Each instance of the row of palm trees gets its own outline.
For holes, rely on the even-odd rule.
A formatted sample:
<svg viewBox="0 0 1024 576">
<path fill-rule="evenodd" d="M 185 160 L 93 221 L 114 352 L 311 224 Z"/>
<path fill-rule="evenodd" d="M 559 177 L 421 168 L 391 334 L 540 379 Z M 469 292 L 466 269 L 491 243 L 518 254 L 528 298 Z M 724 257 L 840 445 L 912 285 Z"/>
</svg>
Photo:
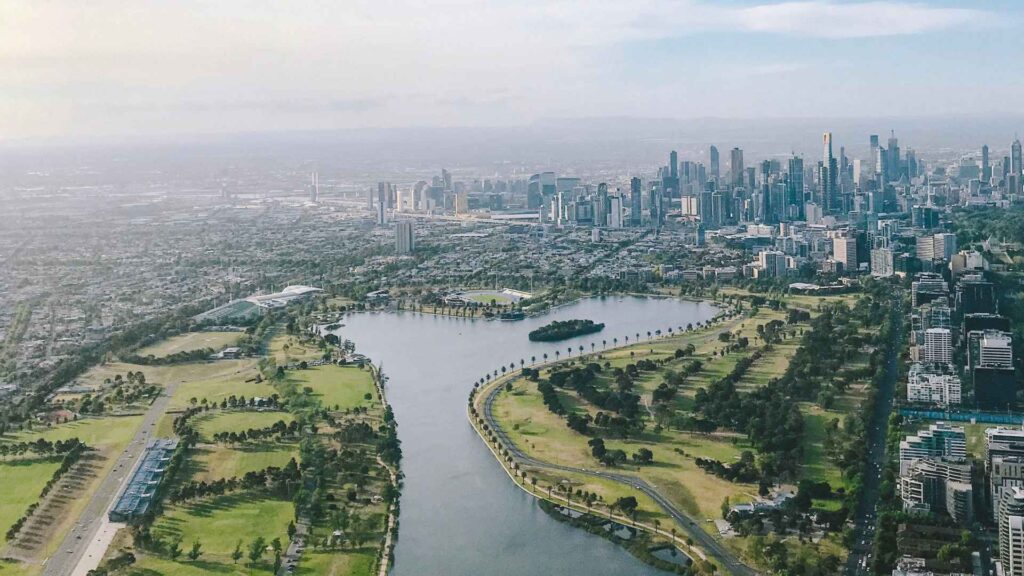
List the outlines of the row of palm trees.
<svg viewBox="0 0 1024 576">
<path fill-rule="evenodd" d="M 708 327 L 717 322 L 735 315 L 737 311 L 731 311 L 707 321 L 687 324 L 685 328 L 681 326 L 674 328 L 669 326 L 664 333 L 661 329 L 646 332 L 647 340 L 665 335 L 671 335 L 677 332 L 691 332 L 696 329 Z M 474 384 L 474 388 L 484 384 L 492 379 L 516 369 L 516 362 L 513 361 L 487 374 Z M 583 356 L 586 348 L 582 344 L 575 348 L 571 346 L 566 348 L 567 357 L 571 358 L 574 350 L 578 351 L 578 356 Z M 530 357 L 530 366 L 536 365 L 539 359 L 544 363 L 548 363 L 550 356 L 546 351 L 539 358 L 535 355 Z M 559 362 L 561 355 L 561 348 L 553 352 L 554 360 Z M 634 343 L 641 341 L 642 332 L 633 333 Z M 520 358 L 518 362 L 520 369 L 526 368 L 526 358 Z M 613 337 L 611 341 L 613 348 L 619 346 L 619 337 Z M 597 342 L 590 342 L 590 352 L 595 354 Z M 606 338 L 601 341 L 602 350 L 606 350 L 609 342 Z M 624 335 L 624 345 L 628 345 L 630 341 L 630 335 Z"/>
</svg>

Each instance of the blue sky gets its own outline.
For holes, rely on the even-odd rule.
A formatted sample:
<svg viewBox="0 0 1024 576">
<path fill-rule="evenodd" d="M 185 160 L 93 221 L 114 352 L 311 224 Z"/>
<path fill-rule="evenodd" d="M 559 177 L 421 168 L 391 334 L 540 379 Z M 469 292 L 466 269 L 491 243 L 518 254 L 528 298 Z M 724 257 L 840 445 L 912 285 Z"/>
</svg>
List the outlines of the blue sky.
<svg viewBox="0 0 1024 576">
<path fill-rule="evenodd" d="M 13 138 L 396 126 L 520 125 L 558 117 L 623 116 L 687 118 L 842 117 L 966 114 L 1015 114 L 1024 94 L 1018 62 L 1023 52 L 1021 3 L 928 1 L 616 0 L 365 0 L 286 2 L 223 0 L 218 2 L 138 0 L 134 1 L 8 0 L 0 10 L 0 107 L 0 134 Z"/>
</svg>

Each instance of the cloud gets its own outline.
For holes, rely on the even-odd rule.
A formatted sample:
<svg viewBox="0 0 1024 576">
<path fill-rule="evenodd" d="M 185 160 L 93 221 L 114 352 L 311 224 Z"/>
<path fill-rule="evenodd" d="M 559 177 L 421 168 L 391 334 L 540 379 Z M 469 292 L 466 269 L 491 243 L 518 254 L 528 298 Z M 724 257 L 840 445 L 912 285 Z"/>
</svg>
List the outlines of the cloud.
<svg viewBox="0 0 1024 576">
<path fill-rule="evenodd" d="M 159 2 L 111 0 L 5 0 L 0 16 L 0 109 L 0 134 L 104 129 L 189 130 L 214 122 L 220 124 L 293 120 L 305 113 L 309 125 L 319 125 L 315 113 L 331 117 L 336 124 L 514 123 L 557 114 L 630 114 L 654 91 L 635 92 L 618 59 L 624 47 L 661 39 L 696 38 L 703 34 L 753 34 L 777 37 L 780 44 L 795 36 L 834 40 L 940 32 L 998 20 L 983 10 L 938 7 L 921 2 L 815 0 L 780 2 L 753 0 L 738 4 L 699 0 L 359 0 L 283 3 L 240 0 Z M 752 54 L 748 74 L 794 72 L 797 63 L 761 61 L 761 54 Z M 700 68 L 686 75 L 686 80 L 713 79 L 715 72 Z"/>
<path fill-rule="evenodd" d="M 961 26 L 978 24 L 985 20 L 986 13 L 975 9 L 933 7 L 924 4 L 880 1 L 847 4 L 819 1 L 766 4 L 737 9 L 733 11 L 737 21 L 745 30 L 759 32 L 826 38 L 856 38 L 918 34 L 939 31 Z"/>
</svg>

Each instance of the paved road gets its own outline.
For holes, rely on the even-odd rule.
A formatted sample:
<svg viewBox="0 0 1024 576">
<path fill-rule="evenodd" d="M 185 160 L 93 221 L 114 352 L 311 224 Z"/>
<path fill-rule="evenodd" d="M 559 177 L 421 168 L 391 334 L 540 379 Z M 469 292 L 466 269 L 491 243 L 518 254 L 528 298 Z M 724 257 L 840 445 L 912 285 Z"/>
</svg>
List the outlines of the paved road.
<svg viewBox="0 0 1024 576">
<path fill-rule="evenodd" d="M 903 345 L 903 320 L 901 307 L 898 298 L 892 301 L 890 312 L 893 326 L 892 337 L 888 345 L 885 368 L 886 376 L 881 384 L 867 432 L 868 451 L 867 462 L 862 493 L 854 514 L 853 523 L 854 545 L 848 557 L 844 573 L 848 576 L 866 576 L 871 574 L 871 562 L 868 557 L 872 550 L 877 520 L 877 506 L 880 495 L 881 471 L 886 462 L 886 436 L 888 419 L 892 411 L 896 379 L 898 375 L 898 358 Z"/>
<path fill-rule="evenodd" d="M 103 479 L 74 526 L 55 553 L 45 564 L 42 576 L 63 576 L 84 574 L 98 565 L 109 544 L 120 525 L 106 522 L 107 513 L 144 451 L 146 444 L 154 434 L 157 422 L 165 414 L 167 406 L 178 384 L 174 383 L 168 385 L 147 411 L 129 446 L 119 457 L 114 469 Z"/>
<path fill-rule="evenodd" d="M 493 414 L 493 402 L 504 387 L 496 386 L 487 392 L 484 403 L 483 416 L 486 423 L 499 438 L 501 442 L 521 465 L 543 469 L 554 470 L 603 478 L 632 486 L 655 501 L 682 527 L 684 532 L 703 550 L 710 560 L 714 560 L 719 567 L 730 573 L 742 576 L 753 576 L 758 573 L 742 563 L 716 539 L 699 527 L 696 521 L 682 512 L 653 486 L 642 479 L 625 474 L 578 468 L 560 465 L 538 460 L 521 451 L 500 426 Z"/>
</svg>

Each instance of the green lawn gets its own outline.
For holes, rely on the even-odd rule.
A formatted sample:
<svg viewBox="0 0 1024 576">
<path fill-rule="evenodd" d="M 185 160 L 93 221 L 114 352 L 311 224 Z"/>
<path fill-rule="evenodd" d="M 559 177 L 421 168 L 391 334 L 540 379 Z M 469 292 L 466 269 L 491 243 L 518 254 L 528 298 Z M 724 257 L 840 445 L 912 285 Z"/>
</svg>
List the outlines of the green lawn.
<svg viewBox="0 0 1024 576">
<path fill-rule="evenodd" d="M 188 467 L 193 481 L 210 481 L 222 478 L 240 477 L 248 472 L 261 470 L 269 466 L 282 467 L 293 457 L 297 458 L 297 446 L 293 443 L 284 443 L 276 442 L 242 446 L 200 445 L 190 453 Z"/>
<path fill-rule="evenodd" d="M 40 492 L 51 477 L 60 464 L 60 459 L 55 457 L 43 459 L 14 459 L 0 462 L 0 477 L 3 485 L 2 494 L 0 498 L 0 526 L 3 530 L 0 534 L 0 542 L 6 542 L 4 534 L 15 521 L 22 516 L 30 505 L 38 501 Z M 0 567 L 0 574 L 7 573 Z"/>
<path fill-rule="evenodd" d="M 308 550 L 302 556 L 295 574 L 302 576 L 370 576 L 374 574 L 373 567 L 376 558 L 371 554 L 361 551 L 357 552 L 337 553 L 315 552 Z"/>
<path fill-rule="evenodd" d="M 163 515 L 153 524 L 153 533 L 157 536 L 169 540 L 181 537 L 185 550 L 191 547 L 192 542 L 199 541 L 205 551 L 203 560 L 231 565 L 230 554 L 238 541 L 242 541 L 243 548 L 256 537 L 262 536 L 269 542 L 276 537 L 287 542 L 287 524 L 294 519 L 294 507 L 292 502 L 262 498 L 251 493 L 242 492 L 203 500 L 178 506 L 168 507 Z"/>
<path fill-rule="evenodd" d="M 804 415 L 804 456 L 802 466 L 803 477 L 817 481 L 827 481 L 834 489 L 845 485 L 838 467 L 826 455 L 823 446 L 826 428 L 833 419 L 842 420 L 843 415 L 839 412 L 823 410 L 819 407 L 808 403 L 803 403 L 800 408 Z"/>
<path fill-rule="evenodd" d="M 344 366 L 326 365 L 303 370 L 288 371 L 287 377 L 301 388 L 309 386 L 324 405 L 333 408 L 336 404 L 341 410 L 357 407 L 371 407 L 377 405 L 376 394 L 370 371 L 353 366 Z M 368 394 L 372 398 L 368 400 L 364 397 Z"/>
<path fill-rule="evenodd" d="M 235 411 L 229 410 L 225 411 L 217 410 L 202 414 L 192 420 L 196 429 L 205 441 L 210 442 L 215 434 L 223 432 L 239 432 L 253 428 L 262 428 L 270 426 L 280 420 L 289 423 L 294 420 L 294 416 L 288 412 L 272 411 L 261 412 L 253 410 Z"/>
<path fill-rule="evenodd" d="M 144 357 L 151 355 L 159 358 L 182 352 L 187 352 L 209 348 L 215 351 L 219 351 L 226 347 L 232 346 L 238 342 L 241 332 L 191 332 L 169 338 L 157 343 L 143 348 L 137 351 L 137 355 Z"/>
<path fill-rule="evenodd" d="M 513 299 L 503 295 L 497 294 L 471 294 L 467 296 L 469 300 L 486 305 L 490 305 L 493 300 L 498 306 L 514 303 Z"/>
<path fill-rule="evenodd" d="M 283 365 L 293 361 L 296 362 L 303 360 L 313 360 L 321 358 L 324 351 L 317 346 L 305 344 L 301 341 L 299 337 L 280 332 L 273 337 L 270 341 L 268 355 L 276 360 L 279 365 Z"/>
<path fill-rule="evenodd" d="M 165 386 L 174 383 L 178 385 L 170 405 L 170 409 L 181 409 L 187 407 L 191 398 L 199 400 L 205 398 L 212 402 L 219 402 L 231 395 L 259 396 L 268 397 L 275 391 L 267 384 L 258 384 L 253 381 L 258 373 L 258 363 L 257 359 L 248 359 L 208 361 L 177 364 L 166 366 L 148 366 L 118 362 L 101 365 L 92 368 L 78 380 L 78 384 L 99 388 L 106 379 L 112 379 L 117 375 L 125 376 L 129 371 L 144 373 L 147 383 Z"/>
<path fill-rule="evenodd" d="M 28 441 L 40 438 L 44 438 L 51 441 L 64 440 L 76 437 L 83 442 L 93 448 L 102 449 L 108 447 L 122 447 L 128 444 L 142 421 L 142 416 L 127 416 L 125 417 L 86 418 L 50 427 L 39 427 L 31 431 L 23 431 L 3 438 L 15 441 Z"/>
<path fill-rule="evenodd" d="M 149 556 L 143 556 L 130 568 L 124 573 L 130 576 L 204 576 L 209 575 L 234 576 L 248 576 L 256 574 L 263 574 L 268 575 L 272 573 L 272 565 L 267 565 L 265 556 L 263 566 L 250 570 L 244 557 L 236 565 L 228 558 L 212 560 L 205 553 L 195 562 L 189 561 L 184 552 L 177 562 L 165 558 Z M 192 544 L 183 544 L 186 553 Z"/>
<path fill-rule="evenodd" d="M 734 501 L 747 501 L 756 490 L 754 486 L 728 482 L 706 473 L 695 465 L 694 460 L 697 456 L 716 459 L 726 463 L 735 461 L 743 449 L 750 449 L 740 438 L 691 434 L 666 430 L 659 435 L 647 431 L 639 438 L 627 440 L 605 439 L 607 449 L 623 449 L 629 456 L 643 446 L 654 452 L 655 464 L 638 468 L 630 465 L 622 466 L 621 472 L 638 474 L 663 490 L 675 503 L 688 512 L 702 518 L 720 517 L 720 505 L 725 496 Z M 540 459 L 576 467 L 595 469 L 601 466 L 590 453 L 586 437 L 568 428 L 563 419 L 550 412 L 544 405 L 534 383 L 519 378 L 515 383 L 512 393 L 502 393 L 495 404 L 496 417 L 518 446 Z M 581 477 L 573 480 L 585 483 L 609 500 L 632 490 L 628 488 Z M 644 508 L 647 514 L 661 514 L 660 509 L 653 505 Z"/>
</svg>

